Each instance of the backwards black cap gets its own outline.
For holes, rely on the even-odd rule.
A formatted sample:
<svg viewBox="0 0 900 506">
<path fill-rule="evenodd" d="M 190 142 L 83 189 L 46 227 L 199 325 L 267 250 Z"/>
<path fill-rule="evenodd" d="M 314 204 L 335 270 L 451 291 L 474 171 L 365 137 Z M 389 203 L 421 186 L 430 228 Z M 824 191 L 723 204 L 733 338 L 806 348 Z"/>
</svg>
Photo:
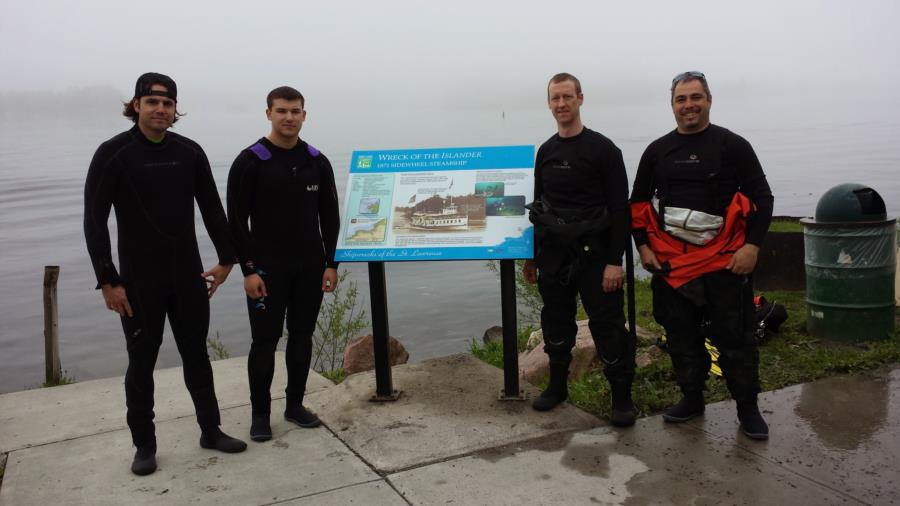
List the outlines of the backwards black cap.
<svg viewBox="0 0 900 506">
<path fill-rule="evenodd" d="M 138 99 L 144 96 L 156 95 L 161 96 L 165 96 L 177 102 L 177 88 L 173 79 L 163 74 L 151 72 L 149 72 L 140 76 L 136 82 L 134 98 Z M 151 90 L 154 84 L 162 85 L 166 88 L 166 92 Z"/>
</svg>

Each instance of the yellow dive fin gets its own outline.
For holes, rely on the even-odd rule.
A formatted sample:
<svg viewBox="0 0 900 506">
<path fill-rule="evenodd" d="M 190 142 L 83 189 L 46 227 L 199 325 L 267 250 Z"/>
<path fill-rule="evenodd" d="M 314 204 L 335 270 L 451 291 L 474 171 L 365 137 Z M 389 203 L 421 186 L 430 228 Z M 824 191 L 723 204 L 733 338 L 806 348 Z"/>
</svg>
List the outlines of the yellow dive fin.
<svg viewBox="0 0 900 506">
<path fill-rule="evenodd" d="M 722 372 L 718 362 L 719 352 L 715 346 L 711 343 L 709 339 L 705 339 L 705 347 L 711 358 L 711 363 L 710 372 L 717 376 L 722 376 Z M 665 335 L 663 335 L 658 338 L 658 347 L 665 348 L 667 339 Z"/>
</svg>

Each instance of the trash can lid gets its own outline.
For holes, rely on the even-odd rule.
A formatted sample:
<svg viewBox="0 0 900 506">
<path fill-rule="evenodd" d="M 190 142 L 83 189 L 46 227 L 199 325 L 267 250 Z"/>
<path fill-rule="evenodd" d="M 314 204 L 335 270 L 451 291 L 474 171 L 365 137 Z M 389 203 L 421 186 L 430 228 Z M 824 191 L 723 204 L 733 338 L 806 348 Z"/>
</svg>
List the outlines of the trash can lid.
<svg viewBox="0 0 900 506">
<path fill-rule="evenodd" d="M 815 212 L 815 220 L 820 223 L 857 222 L 882 221 L 886 220 L 886 209 L 884 201 L 875 190 L 865 185 L 854 183 L 846 183 L 834 187 L 825 192 L 819 200 Z"/>
</svg>

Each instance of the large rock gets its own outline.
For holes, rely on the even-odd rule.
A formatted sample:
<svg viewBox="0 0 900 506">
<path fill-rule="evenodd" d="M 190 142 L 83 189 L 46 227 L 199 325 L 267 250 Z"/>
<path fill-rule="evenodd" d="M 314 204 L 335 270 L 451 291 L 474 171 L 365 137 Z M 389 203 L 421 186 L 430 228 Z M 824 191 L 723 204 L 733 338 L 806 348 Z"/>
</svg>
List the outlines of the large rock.
<svg viewBox="0 0 900 506">
<path fill-rule="evenodd" d="M 375 367 L 373 341 L 373 335 L 367 335 L 359 337 L 348 343 L 344 351 L 344 369 L 348 375 L 364 371 L 373 370 Z M 391 336 L 389 339 L 389 353 L 391 365 L 407 364 L 409 358 L 409 354 L 398 340 Z"/>
<path fill-rule="evenodd" d="M 543 336 L 542 329 L 538 329 L 530 335 L 526 345 L 526 351 L 519 355 L 519 367 L 521 376 L 532 384 L 538 384 L 549 375 L 549 360 L 543 349 Z M 598 360 L 595 346 L 588 327 L 588 320 L 576 321 L 578 328 L 575 347 L 573 351 L 573 360 L 570 366 L 569 380 L 581 377 L 590 370 L 598 367 Z M 636 330 L 638 343 L 656 344 L 657 335 L 637 325 Z M 660 357 L 656 352 L 662 352 L 658 348 L 639 358 L 639 367 L 644 367 Z"/>
<path fill-rule="evenodd" d="M 638 345 L 655 345 L 659 337 L 657 334 L 640 326 L 636 326 L 636 337 Z M 626 321 L 626 329 L 628 328 L 628 324 Z"/>
<path fill-rule="evenodd" d="M 521 376 L 527 381 L 533 384 L 538 384 L 549 375 L 549 362 L 548 357 L 543 348 L 543 337 L 541 331 L 535 331 L 530 338 L 527 346 L 528 350 L 519 355 L 519 367 Z M 573 358 L 570 368 L 569 379 L 577 379 L 596 366 L 597 358 L 596 350 L 586 320 L 577 322 L 578 328 L 575 347 L 572 352 Z"/>
<path fill-rule="evenodd" d="M 648 347 L 637 354 L 636 359 L 636 365 L 640 368 L 644 368 L 657 361 L 665 355 L 665 352 L 660 348 L 654 345 Z"/>
<path fill-rule="evenodd" d="M 488 344 L 492 342 L 503 342 L 503 328 L 500 326 L 492 326 L 485 331 L 482 339 L 484 344 Z"/>
<path fill-rule="evenodd" d="M 528 340 L 526 344 L 526 350 L 529 351 L 543 345 L 543 334 L 542 329 L 539 328 L 531 333 Z"/>
</svg>

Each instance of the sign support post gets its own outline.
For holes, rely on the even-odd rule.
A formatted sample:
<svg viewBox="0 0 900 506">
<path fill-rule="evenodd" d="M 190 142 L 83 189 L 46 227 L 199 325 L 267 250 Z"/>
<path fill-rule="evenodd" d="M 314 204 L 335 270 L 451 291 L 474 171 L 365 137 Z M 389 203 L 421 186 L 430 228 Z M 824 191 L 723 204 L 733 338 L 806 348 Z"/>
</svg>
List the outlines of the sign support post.
<svg viewBox="0 0 900 506">
<path fill-rule="evenodd" d="M 516 400 L 525 400 L 524 390 L 520 390 L 518 364 L 517 327 L 517 311 L 515 289 L 515 260 L 506 259 L 500 261 L 503 344 L 504 388 L 499 395 L 499 400 L 511 401 Z"/>
<path fill-rule="evenodd" d="M 376 394 L 369 399 L 377 402 L 396 401 L 400 396 L 401 392 L 393 389 L 390 359 L 389 330 L 385 275 L 383 262 L 368 262 L 372 318 L 376 387 Z"/>
</svg>

